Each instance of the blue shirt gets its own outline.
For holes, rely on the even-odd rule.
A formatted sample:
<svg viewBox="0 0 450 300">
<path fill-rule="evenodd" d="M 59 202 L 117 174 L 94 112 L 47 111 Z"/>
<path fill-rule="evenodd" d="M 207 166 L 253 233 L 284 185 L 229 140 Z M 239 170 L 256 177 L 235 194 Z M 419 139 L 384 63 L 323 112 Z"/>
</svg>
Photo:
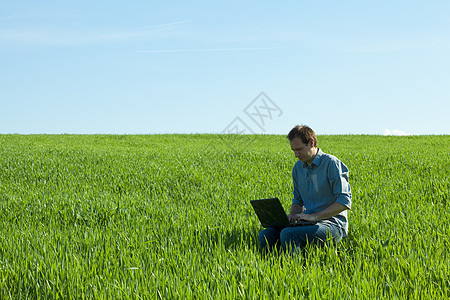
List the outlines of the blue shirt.
<svg viewBox="0 0 450 300">
<path fill-rule="evenodd" d="M 323 210 L 335 202 L 337 202 L 345 206 L 349 209 L 351 208 L 351 190 L 348 178 L 349 171 L 345 164 L 333 155 L 326 154 L 319 148 L 318 152 L 310 166 L 300 160 L 295 163 L 292 174 L 293 178 L 293 193 L 294 197 L 291 203 L 303 206 L 305 209 L 304 213 L 311 214 Z M 342 228 L 346 236 L 348 229 L 347 210 L 344 211 L 333 217 L 323 221 L 333 223 Z"/>
</svg>

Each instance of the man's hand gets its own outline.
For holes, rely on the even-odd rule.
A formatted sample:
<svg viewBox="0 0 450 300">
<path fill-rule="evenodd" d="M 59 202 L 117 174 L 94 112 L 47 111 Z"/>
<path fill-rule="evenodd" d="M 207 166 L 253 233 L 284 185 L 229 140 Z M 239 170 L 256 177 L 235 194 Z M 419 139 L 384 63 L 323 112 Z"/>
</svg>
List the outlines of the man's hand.
<svg viewBox="0 0 450 300">
<path fill-rule="evenodd" d="M 298 204 L 293 203 L 291 206 L 290 211 L 289 215 L 288 213 L 288 218 L 291 223 L 295 222 L 296 218 L 295 216 L 299 214 L 302 214 L 304 210 L 304 207 Z"/>
<path fill-rule="evenodd" d="M 305 221 L 314 222 L 319 220 L 315 214 L 307 214 L 301 213 L 299 214 L 289 214 L 288 217 L 291 223 L 294 223 L 302 220 Z"/>
<path fill-rule="evenodd" d="M 317 212 L 313 214 L 297 213 L 298 211 L 291 212 L 288 216 L 289 219 L 291 223 L 294 223 L 301 220 L 305 221 L 314 222 L 321 220 L 330 218 L 334 216 L 347 209 L 348 208 L 339 203 L 335 202 L 325 209 L 321 211 Z"/>
</svg>

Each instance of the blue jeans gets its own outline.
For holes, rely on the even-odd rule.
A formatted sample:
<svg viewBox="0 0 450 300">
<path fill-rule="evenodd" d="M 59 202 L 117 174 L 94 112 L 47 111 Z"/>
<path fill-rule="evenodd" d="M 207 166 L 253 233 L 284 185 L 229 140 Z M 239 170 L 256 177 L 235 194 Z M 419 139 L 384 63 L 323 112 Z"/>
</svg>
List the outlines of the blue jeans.
<svg viewBox="0 0 450 300">
<path fill-rule="evenodd" d="M 276 228 L 269 227 L 260 232 L 259 237 L 261 247 L 266 250 L 270 250 L 276 245 L 281 244 L 283 251 L 293 247 L 297 248 L 298 247 L 303 248 L 308 244 L 324 245 L 326 242 L 330 241 L 334 243 L 338 243 L 344 235 L 343 230 L 338 226 L 328 222 L 319 222 L 315 225 L 293 226 L 295 227 Z"/>
</svg>

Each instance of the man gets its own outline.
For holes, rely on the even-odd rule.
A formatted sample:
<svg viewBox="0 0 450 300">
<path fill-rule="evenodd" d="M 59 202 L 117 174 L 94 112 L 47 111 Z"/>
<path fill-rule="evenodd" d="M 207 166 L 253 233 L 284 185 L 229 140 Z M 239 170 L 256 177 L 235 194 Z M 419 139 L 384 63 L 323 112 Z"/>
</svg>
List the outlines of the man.
<svg viewBox="0 0 450 300">
<path fill-rule="evenodd" d="M 333 156 L 325 153 L 317 146 L 317 138 L 315 132 L 307 126 L 297 124 L 289 133 L 287 137 L 290 142 L 291 149 L 299 160 L 295 163 L 292 174 L 293 178 L 293 199 L 288 218 L 293 222 L 304 220 L 318 223 L 308 225 L 304 225 L 282 228 L 267 228 L 259 233 L 261 248 L 269 250 L 280 242 L 283 250 L 294 247 L 302 248 L 309 244 L 323 245 L 327 241 L 339 242 L 343 237 L 347 236 L 348 227 L 347 214 L 346 210 L 351 208 L 351 191 L 348 179 L 348 169 L 340 160 Z"/>
</svg>

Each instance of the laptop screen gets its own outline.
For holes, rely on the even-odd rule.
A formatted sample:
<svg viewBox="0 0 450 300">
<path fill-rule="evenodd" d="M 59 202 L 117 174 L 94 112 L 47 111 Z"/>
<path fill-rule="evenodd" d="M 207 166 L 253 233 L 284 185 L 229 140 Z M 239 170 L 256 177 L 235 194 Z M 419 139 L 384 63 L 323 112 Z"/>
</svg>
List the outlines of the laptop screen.
<svg viewBox="0 0 450 300">
<path fill-rule="evenodd" d="M 263 227 L 267 228 L 268 227 L 286 227 L 291 225 L 285 211 L 280 202 L 278 198 L 269 198 L 271 199 L 251 200 L 250 202 L 254 209 Z"/>
</svg>

